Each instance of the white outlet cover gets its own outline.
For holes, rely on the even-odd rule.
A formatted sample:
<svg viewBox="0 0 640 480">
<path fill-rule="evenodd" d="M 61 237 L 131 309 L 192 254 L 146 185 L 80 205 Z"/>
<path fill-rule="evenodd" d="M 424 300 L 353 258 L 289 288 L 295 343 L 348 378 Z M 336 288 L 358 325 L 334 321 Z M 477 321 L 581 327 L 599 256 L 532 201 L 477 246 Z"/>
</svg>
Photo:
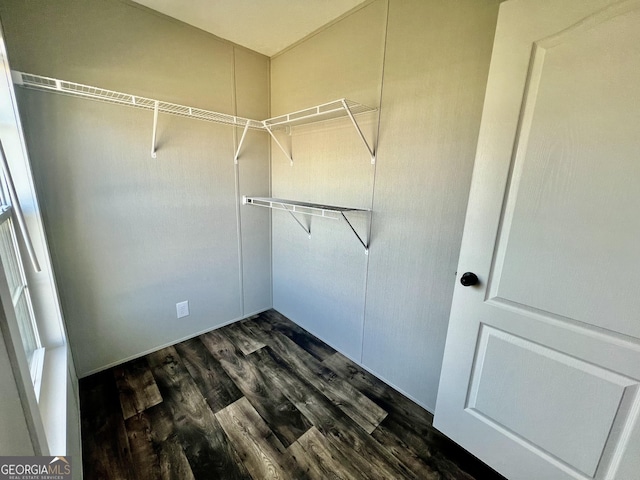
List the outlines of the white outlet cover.
<svg viewBox="0 0 640 480">
<path fill-rule="evenodd" d="M 177 318 L 182 318 L 188 316 L 189 316 L 189 305 L 188 301 L 184 301 L 176 304 Z"/>
</svg>

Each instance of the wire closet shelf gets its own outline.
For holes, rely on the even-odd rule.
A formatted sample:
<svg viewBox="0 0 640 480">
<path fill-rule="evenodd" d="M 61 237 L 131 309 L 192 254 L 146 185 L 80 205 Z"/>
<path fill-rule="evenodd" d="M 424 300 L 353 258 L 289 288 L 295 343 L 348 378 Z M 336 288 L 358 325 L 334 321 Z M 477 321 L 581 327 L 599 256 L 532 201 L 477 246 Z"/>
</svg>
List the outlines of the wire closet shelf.
<svg viewBox="0 0 640 480">
<path fill-rule="evenodd" d="M 376 109 L 344 98 L 316 106 L 274 117 L 264 120 L 265 127 L 275 129 L 278 127 L 295 126 L 335 119 L 345 117 L 350 114 L 357 115 L 376 111 Z"/>
<path fill-rule="evenodd" d="M 13 81 L 17 85 L 32 89 L 50 91 L 68 95 L 84 97 L 89 99 L 150 110 L 154 110 L 157 101 L 159 112 L 237 126 L 244 127 L 248 124 L 249 128 L 260 129 L 301 125 L 329 120 L 348 116 L 347 109 L 354 115 L 370 112 L 374 112 L 378 109 L 346 99 L 339 99 L 327 103 L 263 120 L 256 120 L 168 102 L 68 81 L 16 71 L 12 71 Z"/>
<path fill-rule="evenodd" d="M 363 236 L 359 234 L 353 224 L 345 214 L 355 212 L 366 213 L 370 222 L 371 210 L 306 202 L 267 197 L 255 197 L 243 196 L 243 204 L 264 207 L 277 210 L 282 210 L 288 212 L 301 228 L 311 237 L 310 227 L 302 223 L 295 214 L 299 214 L 327 218 L 335 220 L 344 220 L 361 245 L 364 247 L 364 251 L 368 256 L 369 247 L 368 243 Z"/>
<path fill-rule="evenodd" d="M 264 127 L 261 121 L 226 114 L 194 107 L 176 104 L 87 85 L 16 71 L 12 71 L 14 84 L 32 89 L 50 91 L 73 96 L 77 96 L 99 101 L 149 110 L 157 110 L 158 112 L 230 125 L 243 127 L 247 125 L 254 129 L 263 129 Z"/>
<path fill-rule="evenodd" d="M 153 126 L 151 156 L 156 158 L 156 135 L 158 114 L 163 113 L 239 127 L 244 129 L 234 156 L 234 160 L 236 164 L 248 130 L 252 129 L 266 131 L 271 135 L 278 146 L 293 164 L 292 154 L 286 149 L 274 134 L 273 130 L 286 129 L 294 126 L 325 121 L 348 116 L 371 156 L 372 163 L 376 162 L 374 148 L 367 140 L 356 121 L 355 116 L 364 113 L 377 111 L 377 109 L 343 98 L 309 108 L 263 120 L 257 120 L 168 102 L 64 80 L 16 71 L 12 71 L 13 80 L 16 85 L 31 89 L 57 93 L 153 111 Z"/>
<path fill-rule="evenodd" d="M 363 134 L 354 116 L 378 110 L 343 98 L 323 104 L 261 121 L 163 101 L 58 79 L 16 71 L 12 71 L 13 81 L 16 85 L 31 89 L 56 93 L 147 110 L 154 112 L 151 157 L 156 158 L 156 137 L 158 114 L 163 113 L 229 125 L 243 128 L 243 132 L 236 149 L 234 159 L 236 164 L 248 129 L 265 130 L 269 133 L 293 164 L 293 159 L 274 134 L 273 130 L 346 117 L 350 119 L 363 142 L 371 154 L 372 164 L 375 160 L 375 152 Z M 274 198 L 244 196 L 243 203 L 273 209 L 287 211 L 306 232 L 310 236 L 310 228 L 305 226 L 294 214 L 299 214 L 344 220 L 368 254 L 368 244 L 356 230 L 345 214 L 359 212 L 366 213 L 370 217 L 371 210 L 319 204 Z"/>
</svg>

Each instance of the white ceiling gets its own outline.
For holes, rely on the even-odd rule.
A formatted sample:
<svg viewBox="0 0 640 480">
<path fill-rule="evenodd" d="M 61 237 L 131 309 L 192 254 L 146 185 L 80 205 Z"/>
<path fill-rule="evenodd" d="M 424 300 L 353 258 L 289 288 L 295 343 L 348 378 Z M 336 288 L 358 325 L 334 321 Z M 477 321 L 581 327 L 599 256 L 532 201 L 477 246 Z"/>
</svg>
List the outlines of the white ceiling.
<svg viewBox="0 0 640 480">
<path fill-rule="evenodd" d="M 272 56 L 325 25 L 367 0 L 146 0 L 134 0 L 138 3 L 228 40 L 268 56 Z"/>
</svg>

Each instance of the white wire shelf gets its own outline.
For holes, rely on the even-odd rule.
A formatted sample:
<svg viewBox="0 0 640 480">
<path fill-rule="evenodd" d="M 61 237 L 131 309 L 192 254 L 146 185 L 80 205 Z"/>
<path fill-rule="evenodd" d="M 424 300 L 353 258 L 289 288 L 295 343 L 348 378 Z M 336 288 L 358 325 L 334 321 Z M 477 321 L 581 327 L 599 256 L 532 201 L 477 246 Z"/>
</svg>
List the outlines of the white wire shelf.
<svg viewBox="0 0 640 480">
<path fill-rule="evenodd" d="M 364 241 L 362 237 L 355 229 L 345 214 L 351 212 L 362 212 L 370 215 L 371 211 L 367 209 L 361 209 L 312 203 L 299 201 L 265 197 L 255 197 L 243 196 L 243 204 L 253 205 L 278 210 L 283 210 L 289 213 L 303 230 L 311 237 L 310 227 L 303 224 L 295 215 L 295 213 L 337 220 L 344 220 L 365 250 L 365 254 L 368 254 L 368 244 Z"/>
<path fill-rule="evenodd" d="M 153 111 L 157 108 L 158 112 L 219 123 L 243 127 L 248 124 L 251 129 L 264 129 L 263 123 L 259 121 L 193 107 L 176 104 L 92 86 L 16 71 L 12 71 L 13 80 L 15 84 L 32 89 L 50 91 L 73 96 L 78 96 L 99 101 L 134 107 Z"/>
<path fill-rule="evenodd" d="M 266 127 L 274 129 L 276 127 L 295 126 L 335 119 L 349 116 L 349 112 L 354 115 L 357 115 L 370 112 L 375 112 L 377 109 L 346 99 L 339 99 L 331 102 L 290 113 L 267 119 L 263 122 Z"/>
<path fill-rule="evenodd" d="M 371 156 L 371 164 L 375 163 L 375 146 L 367 140 L 355 119 L 357 115 L 378 110 L 343 98 L 323 104 L 261 121 L 163 101 L 53 78 L 16 71 L 11 72 L 15 84 L 26 88 L 57 93 L 153 111 L 153 120 L 151 157 L 156 158 L 156 137 L 158 114 L 163 113 L 239 127 L 244 129 L 234 156 L 234 162 L 238 162 L 239 155 L 248 129 L 266 130 L 293 165 L 293 156 L 282 144 L 272 131 L 282 128 L 324 121 L 348 116 Z"/>
<path fill-rule="evenodd" d="M 371 159 L 371 164 L 375 163 L 376 157 L 374 141 L 370 143 L 363 133 L 355 117 L 360 114 L 378 111 L 376 109 L 344 98 L 316 106 L 264 120 L 263 124 L 277 145 L 280 149 L 290 161 L 292 167 L 294 162 L 291 147 L 287 150 L 274 133 L 274 131 L 290 127 L 320 122 L 345 117 L 349 118 L 363 144 L 366 147 Z"/>
</svg>

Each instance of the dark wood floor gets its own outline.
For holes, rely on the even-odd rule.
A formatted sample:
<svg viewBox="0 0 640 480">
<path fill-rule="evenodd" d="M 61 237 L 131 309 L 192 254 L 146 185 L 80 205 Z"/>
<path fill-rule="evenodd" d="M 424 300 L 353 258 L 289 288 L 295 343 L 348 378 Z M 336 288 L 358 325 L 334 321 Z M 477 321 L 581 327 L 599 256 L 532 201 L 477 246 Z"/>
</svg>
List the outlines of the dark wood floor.
<svg viewBox="0 0 640 480">
<path fill-rule="evenodd" d="M 255 479 L 301 480 L 306 479 L 440 479 L 489 480 L 502 478 L 433 429 L 430 414 L 273 310 L 85 378 L 80 381 L 84 474 L 86 479 L 177 479 Z"/>
</svg>

